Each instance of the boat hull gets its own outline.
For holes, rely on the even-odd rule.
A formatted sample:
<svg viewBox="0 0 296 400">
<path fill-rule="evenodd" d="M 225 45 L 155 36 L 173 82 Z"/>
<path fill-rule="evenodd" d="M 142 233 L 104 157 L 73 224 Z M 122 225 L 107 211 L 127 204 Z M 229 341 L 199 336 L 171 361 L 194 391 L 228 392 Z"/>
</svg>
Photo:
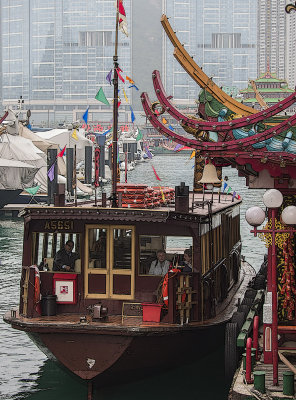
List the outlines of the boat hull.
<svg viewBox="0 0 296 400">
<path fill-rule="evenodd" d="M 30 337 L 35 343 L 49 358 L 57 360 L 66 368 L 81 378 L 87 380 L 92 379 L 96 386 L 102 386 L 111 382 L 116 378 L 116 382 L 122 382 L 129 381 L 174 368 L 180 365 L 192 363 L 204 356 L 223 344 L 225 323 L 213 326 L 201 326 L 194 329 L 172 333 L 168 332 L 151 332 L 135 336 L 127 335 L 109 335 L 98 333 L 91 334 L 87 333 L 29 333 Z M 50 351 L 51 357 L 47 352 Z"/>
</svg>

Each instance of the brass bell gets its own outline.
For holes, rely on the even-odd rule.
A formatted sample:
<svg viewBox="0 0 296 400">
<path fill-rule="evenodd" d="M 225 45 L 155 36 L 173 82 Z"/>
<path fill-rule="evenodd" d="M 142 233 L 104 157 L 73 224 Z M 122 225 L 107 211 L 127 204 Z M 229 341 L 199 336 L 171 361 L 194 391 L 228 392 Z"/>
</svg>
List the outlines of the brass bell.
<svg viewBox="0 0 296 400">
<path fill-rule="evenodd" d="M 216 168 L 209 160 L 209 163 L 204 166 L 204 168 L 202 178 L 198 183 L 207 184 L 214 184 L 221 183 L 221 180 L 218 178 Z"/>
</svg>

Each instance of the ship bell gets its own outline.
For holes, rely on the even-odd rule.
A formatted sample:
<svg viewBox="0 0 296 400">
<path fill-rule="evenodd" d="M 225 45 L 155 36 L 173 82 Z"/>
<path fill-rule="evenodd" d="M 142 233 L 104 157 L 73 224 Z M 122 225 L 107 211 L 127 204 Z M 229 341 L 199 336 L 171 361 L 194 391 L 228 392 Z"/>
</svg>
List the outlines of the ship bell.
<svg viewBox="0 0 296 400">
<path fill-rule="evenodd" d="M 204 184 L 214 184 L 221 183 L 221 180 L 218 178 L 216 168 L 209 160 L 209 163 L 204 166 L 203 175 L 202 174 L 202 179 L 199 181 L 197 182 Z"/>
</svg>

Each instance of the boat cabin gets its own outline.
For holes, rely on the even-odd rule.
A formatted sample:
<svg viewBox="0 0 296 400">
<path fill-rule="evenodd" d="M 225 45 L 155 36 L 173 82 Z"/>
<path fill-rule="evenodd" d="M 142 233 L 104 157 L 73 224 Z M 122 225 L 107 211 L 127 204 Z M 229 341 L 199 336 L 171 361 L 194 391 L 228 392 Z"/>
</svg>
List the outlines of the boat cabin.
<svg viewBox="0 0 296 400">
<path fill-rule="evenodd" d="M 47 297 L 56 295 L 56 314 L 78 314 L 86 317 L 97 303 L 108 309 L 108 315 L 127 316 L 132 312 L 141 313 L 143 304 L 162 304 L 161 323 L 174 323 L 200 321 L 214 317 L 219 306 L 227 296 L 229 291 L 239 278 L 241 241 L 240 236 L 240 200 L 234 198 L 230 195 L 206 194 L 189 193 L 182 201 L 177 200 L 172 204 L 162 204 L 154 208 L 143 208 L 96 206 L 86 204 L 58 207 L 34 205 L 24 210 L 24 240 L 22 277 L 20 307 L 20 314 L 27 317 L 38 317 L 43 313 L 39 303 L 40 299 L 36 286 L 36 274 L 40 276 L 40 294 L 43 302 Z M 163 294 L 164 276 L 151 274 L 151 263 L 155 262 L 158 250 L 164 250 L 171 269 L 167 276 L 168 301 L 164 303 Z M 58 250 L 63 249 L 68 239 L 74 242 L 73 250 L 77 258 L 71 272 L 55 267 L 55 257 Z M 192 255 L 192 270 L 184 272 L 184 252 L 186 248 Z M 133 303 L 135 307 L 125 307 Z"/>
</svg>

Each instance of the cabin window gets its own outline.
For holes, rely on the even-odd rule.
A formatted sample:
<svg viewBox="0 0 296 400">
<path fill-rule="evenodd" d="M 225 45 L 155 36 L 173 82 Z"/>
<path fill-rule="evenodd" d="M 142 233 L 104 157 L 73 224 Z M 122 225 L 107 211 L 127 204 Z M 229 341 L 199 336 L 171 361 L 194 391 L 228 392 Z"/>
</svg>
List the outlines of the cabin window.
<svg viewBox="0 0 296 400">
<path fill-rule="evenodd" d="M 184 236 L 140 235 L 139 238 L 139 243 L 140 249 L 139 253 L 140 257 L 139 264 L 139 275 L 156 275 L 151 273 L 152 269 L 151 268 L 157 259 L 157 252 L 160 250 L 164 250 L 166 253 L 166 258 L 170 263 L 171 265 L 183 267 L 184 263 L 184 249 L 191 249 L 192 254 L 192 250 L 193 244 L 192 237 Z"/>
<path fill-rule="evenodd" d="M 134 271 L 135 259 L 134 255 L 135 249 L 135 231 L 134 227 L 126 226 L 86 225 L 85 244 L 85 297 L 94 299 L 107 298 L 129 300 L 133 299 L 134 295 Z"/>
<path fill-rule="evenodd" d="M 32 258 L 32 264 L 37 265 L 41 271 L 54 272 L 53 267 L 54 262 L 54 258 L 58 250 L 63 249 L 65 244 L 68 240 L 72 240 L 74 243 L 74 247 L 72 251 L 80 255 L 80 234 L 72 233 L 62 233 L 34 232 L 33 235 Z M 74 272 L 79 273 L 81 272 L 81 261 L 79 257 L 75 262 Z"/>
</svg>

